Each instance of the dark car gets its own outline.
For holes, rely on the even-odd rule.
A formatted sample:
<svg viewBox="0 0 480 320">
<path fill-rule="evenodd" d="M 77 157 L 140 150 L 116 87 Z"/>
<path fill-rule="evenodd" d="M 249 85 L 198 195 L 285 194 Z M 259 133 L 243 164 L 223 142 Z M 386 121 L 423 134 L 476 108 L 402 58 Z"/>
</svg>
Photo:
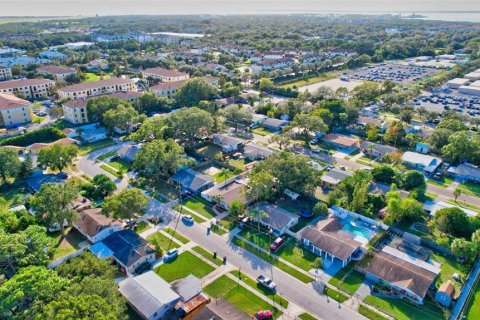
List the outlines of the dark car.
<svg viewBox="0 0 480 320">
<path fill-rule="evenodd" d="M 280 237 L 279 237 L 270 245 L 270 249 L 273 251 L 277 250 L 283 243 L 284 241 L 284 239 Z"/>
</svg>

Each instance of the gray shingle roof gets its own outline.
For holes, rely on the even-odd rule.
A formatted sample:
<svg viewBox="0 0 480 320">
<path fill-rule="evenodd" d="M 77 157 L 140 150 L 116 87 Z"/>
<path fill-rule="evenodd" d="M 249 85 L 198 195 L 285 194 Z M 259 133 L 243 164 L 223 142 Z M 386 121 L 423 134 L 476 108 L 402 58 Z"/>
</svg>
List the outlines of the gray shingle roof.
<svg viewBox="0 0 480 320">
<path fill-rule="evenodd" d="M 185 188 L 196 191 L 198 190 L 207 184 L 212 183 L 214 181 L 211 177 L 204 174 L 198 172 L 190 168 L 186 169 L 179 170 L 173 177 L 172 175 L 172 180 L 180 184 Z"/>
<path fill-rule="evenodd" d="M 261 221 L 265 224 L 277 230 L 281 230 L 285 228 L 292 220 L 299 217 L 285 210 L 270 203 L 266 202 L 258 202 L 251 207 L 255 208 L 265 213 L 265 215 L 261 217 Z"/>
</svg>

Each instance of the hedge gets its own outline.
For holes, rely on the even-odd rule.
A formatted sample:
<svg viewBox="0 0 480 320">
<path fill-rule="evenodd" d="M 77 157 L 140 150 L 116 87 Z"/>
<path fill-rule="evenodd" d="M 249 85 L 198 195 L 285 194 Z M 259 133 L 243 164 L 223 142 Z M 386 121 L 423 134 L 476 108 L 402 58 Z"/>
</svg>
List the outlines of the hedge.
<svg viewBox="0 0 480 320">
<path fill-rule="evenodd" d="M 13 146 L 25 147 L 30 145 L 34 143 L 49 143 L 68 136 L 64 132 L 54 127 L 47 127 L 28 132 L 21 135 L 0 140 L 0 146 L 12 145 Z"/>
</svg>

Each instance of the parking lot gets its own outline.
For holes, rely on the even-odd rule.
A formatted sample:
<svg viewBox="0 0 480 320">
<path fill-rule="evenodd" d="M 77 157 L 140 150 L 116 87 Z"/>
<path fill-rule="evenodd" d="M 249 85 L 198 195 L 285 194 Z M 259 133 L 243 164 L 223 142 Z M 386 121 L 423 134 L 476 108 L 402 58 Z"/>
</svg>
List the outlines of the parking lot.
<svg viewBox="0 0 480 320">
<path fill-rule="evenodd" d="M 412 101 L 416 108 L 422 106 L 431 112 L 443 113 L 446 110 L 452 110 L 459 113 L 462 113 L 468 116 L 480 116 L 480 97 L 476 97 L 460 93 L 456 90 L 447 89 L 449 90 L 445 91 L 424 94 L 416 98 Z"/>
<path fill-rule="evenodd" d="M 378 82 L 382 82 L 386 80 L 394 81 L 401 84 L 406 85 L 422 80 L 439 72 L 438 69 L 404 65 L 388 63 L 379 64 L 361 68 L 348 73 L 348 78 L 355 80 L 365 80 Z"/>
</svg>

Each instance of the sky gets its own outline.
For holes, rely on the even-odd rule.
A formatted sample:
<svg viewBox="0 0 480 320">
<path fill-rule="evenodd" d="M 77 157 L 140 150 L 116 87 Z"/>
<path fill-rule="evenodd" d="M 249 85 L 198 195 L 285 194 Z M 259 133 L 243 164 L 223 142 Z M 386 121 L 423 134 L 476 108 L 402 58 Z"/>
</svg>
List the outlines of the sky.
<svg viewBox="0 0 480 320">
<path fill-rule="evenodd" d="M 480 0 L 387 0 L 292 0 L 288 1 L 284 0 L 139 0 L 135 1 L 129 0 L 0 0 L 0 16 L 49 16 L 112 15 L 147 14 L 153 15 L 164 14 L 254 14 L 277 13 L 316 13 L 345 12 L 350 13 L 354 12 L 363 13 L 396 13 L 447 12 L 480 13 Z"/>
</svg>

